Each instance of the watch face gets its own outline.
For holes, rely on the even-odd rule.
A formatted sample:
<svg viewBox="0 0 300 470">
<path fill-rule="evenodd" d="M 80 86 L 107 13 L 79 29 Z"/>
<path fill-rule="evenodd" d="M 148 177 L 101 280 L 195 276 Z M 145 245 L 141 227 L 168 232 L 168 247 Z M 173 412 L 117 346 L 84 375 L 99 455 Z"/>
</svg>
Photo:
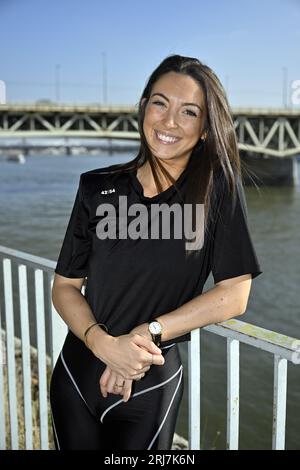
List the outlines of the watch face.
<svg viewBox="0 0 300 470">
<path fill-rule="evenodd" d="M 161 329 L 162 331 L 160 323 L 156 321 L 152 321 L 154 322 L 151 322 L 149 326 L 149 331 L 150 329 L 151 334 L 158 335 L 156 334 L 161 334 Z"/>
</svg>

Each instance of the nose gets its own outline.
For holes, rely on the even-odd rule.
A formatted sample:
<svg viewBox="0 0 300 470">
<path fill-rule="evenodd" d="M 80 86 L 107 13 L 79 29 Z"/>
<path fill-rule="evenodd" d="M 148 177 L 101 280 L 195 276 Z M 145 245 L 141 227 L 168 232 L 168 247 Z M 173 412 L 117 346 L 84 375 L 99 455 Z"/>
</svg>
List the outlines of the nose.
<svg viewBox="0 0 300 470">
<path fill-rule="evenodd" d="M 177 127 L 177 123 L 176 112 L 170 106 L 166 113 L 164 117 L 164 126 L 172 128 Z"/>
</svg>

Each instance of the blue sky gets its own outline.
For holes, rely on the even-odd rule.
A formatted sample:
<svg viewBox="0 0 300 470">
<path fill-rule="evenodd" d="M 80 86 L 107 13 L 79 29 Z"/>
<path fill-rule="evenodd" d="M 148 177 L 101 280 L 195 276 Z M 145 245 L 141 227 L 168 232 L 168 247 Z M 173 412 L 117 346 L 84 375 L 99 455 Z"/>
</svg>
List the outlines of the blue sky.
<svg viewBox="0 0 300 470">
<path fill-rule="evenodd" d="M 291 80 L 300 79 L 300 0 L 212 0 L 208 1 L 198 0 L 108 0 L 0 0 L 0 78 L 6 82 L 7 102 L 33 102 L 40 99 L 58 100 L 62 103 L 104 103 L 103 68 L 103 57 L 105 52 L 107 72 L 107 103 L 136 105 L 148 77 L 157 65 L 168 55 L 176 53 L 196 57 L 212 68 L 225 86 L 231 106 L 283 106 L 283 66 L 286 70 L 289 96 Z"/>
</svg>

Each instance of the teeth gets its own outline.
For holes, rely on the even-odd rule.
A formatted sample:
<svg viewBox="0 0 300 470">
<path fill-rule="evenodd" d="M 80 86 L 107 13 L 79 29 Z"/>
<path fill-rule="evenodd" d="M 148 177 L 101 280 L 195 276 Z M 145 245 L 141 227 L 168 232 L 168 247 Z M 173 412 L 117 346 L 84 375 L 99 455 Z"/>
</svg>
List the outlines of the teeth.
<svg viewBox="0 0 300 470">
<path fill-rule="evenodd" d="M 175 142 L 179 140 L 177 138 L 173 138 L 168 136 L 166 136 L 157 132 L 157 134 L 159 138 L 160 139 L 166 142 L 174 143 Z"/>
</svg>

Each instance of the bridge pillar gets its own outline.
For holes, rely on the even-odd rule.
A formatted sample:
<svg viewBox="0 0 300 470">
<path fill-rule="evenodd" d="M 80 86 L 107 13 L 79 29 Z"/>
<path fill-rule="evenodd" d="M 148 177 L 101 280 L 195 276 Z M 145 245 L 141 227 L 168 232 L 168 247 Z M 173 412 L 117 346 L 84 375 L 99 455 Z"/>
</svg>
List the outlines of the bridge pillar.
<svg viewBox="0 0 300 470">
<path fill-rule="evenodd" d="M 252 178 L 258 186 L 262 185 L 273 186 L 296 186 L 299 184 L 298 169 L 300 162 L 298 161 L 296 156 L 282 158 L 278 157 L 264 155 L 244 153 L 241 150 L 241 158 L 245 169 L 243 173 L 244 181 L 246 185 L 253 185 Z"/>
</svg>

